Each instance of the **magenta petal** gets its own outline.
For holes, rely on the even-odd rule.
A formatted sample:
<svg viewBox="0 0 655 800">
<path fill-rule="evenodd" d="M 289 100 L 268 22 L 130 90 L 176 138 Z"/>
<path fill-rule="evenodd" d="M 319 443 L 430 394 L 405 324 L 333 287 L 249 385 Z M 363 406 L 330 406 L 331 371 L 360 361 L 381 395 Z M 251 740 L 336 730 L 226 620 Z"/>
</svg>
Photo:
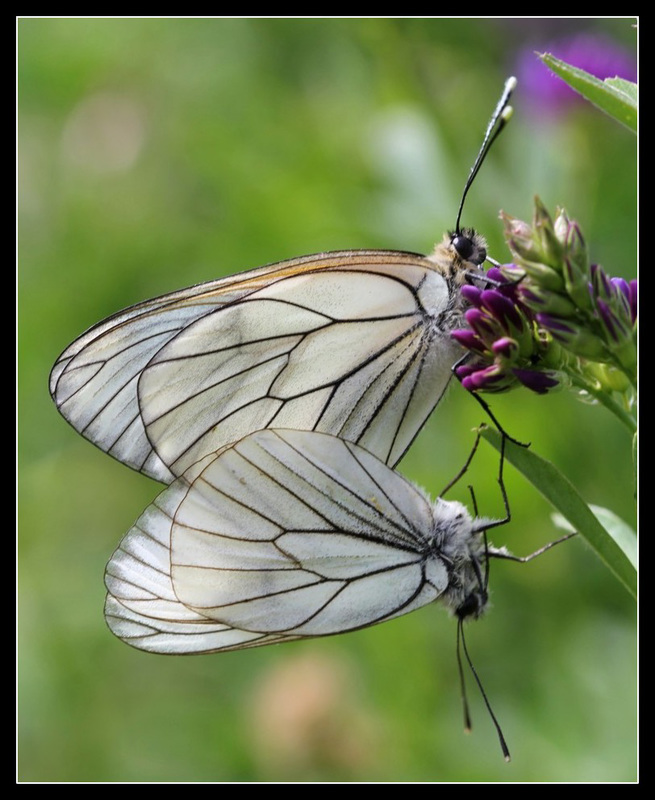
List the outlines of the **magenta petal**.
<svg viewBox="0 0 655 800">
<path fill-rule="evenodd" d="M 521 317 L 512 301 L 497 290 L 486 290 L 482 292 L 481 299 L 484 306 L 491 314 L 505 326 L 508 321 L 517 328 L 523 327 Z"/>
<path fill-rule="evenodd" d="M 549 373 L 530 370 L 519 369 L 517 368 L 512 370 L 512 374 L 527 388 L 539 394 L 545 394 L 551 389 L 558 385 L 558 381 Z"/>
<path fill-rule="evenodd" d="M 476 332 L 481 339 L 491 338 L 492 340 L 496 338 L 496 331 L 491 321 L 487 315 L 480 310 L 474 308 L 465 312 L 465 318 L 470 327 Z"/>
<path fill-rule="evenodd" d="M 460 293 L 469 304 L 477 308 L 479 308 L 481 304 L 481 290 L 477 287 L 467 284 L 460 289 Z"/>
<path fill-rule="evenodd" d="M 484 344 L 476 334 L 475 332 L 469 329 L 459 329 L 451 332 L 451 337 L 464 347 L 477 352 L 483 352 L 487 349 Z"/>
<path fill-rule="evenodd" d="M 463 381 L 475 372 L 479 368 L 468 365 L 461 365 L 455 369 L 455 373 L 457 377 L 460 381 Z"/>
<path fill-rule="evenodd" d="M 486 272 L 486 277 L 491 281 L 498 283 L 507 283 L 507 280 L 501 271 L 499 267 L 492 267 Z"/>
<path fill-rule="evenodd" d="M 494 388 L 494 385 L 506 378 L 496 365 L 491 365 L 483 369 L 479 369 L 463 380 L 462 385 L 470 391 L 489 390 Z"/>
<path fill-rule="evenodd" d="M 575 333 L 574 329 L 565 323 L 559 318 L 546 313 L 537 313 L 536 318 L 537 322 L 542 326 L 555 333 L 566 335 L 571 335 Z"/>
<path fill-rule="evenodd" d="M 638 281 L 635 279 L 630 282 L 629 287 L 629 299 L 632 319 L 633 325 L 637 318 L 638 308 L 637 304 L 638 290 Z"/>
<path fill-rule="evenodd" d="M 492 344 L 492 350 L 495 354 L 507 358 L 512 358 L 516 353 L 518 349 L 518 345 L 516 341 L 508 337 L 502 337 Z"/>
</svg>

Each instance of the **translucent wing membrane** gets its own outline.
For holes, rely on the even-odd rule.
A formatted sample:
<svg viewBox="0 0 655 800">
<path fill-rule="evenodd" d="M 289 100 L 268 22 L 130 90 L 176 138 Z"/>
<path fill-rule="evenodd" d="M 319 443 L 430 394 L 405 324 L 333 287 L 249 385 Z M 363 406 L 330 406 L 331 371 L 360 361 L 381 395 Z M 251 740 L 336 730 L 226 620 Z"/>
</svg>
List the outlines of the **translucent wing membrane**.
<svg viewBox="0 0 655 800">
<path fill-rule="evenodd" d="M 295 430 L 264 430 L 253 434 L 194 465 L 150 506 L 123 540 L 107 567 L 106 619 L 114 634 L 138 648 L 163 653 L 193 653 L 244 648 L 300 638 L 335 634 L 375 624 L 412 611 L 440 598 L 456 611 L 471 593 L 480 593 L 476 560 L 483 556 L 478 524 L 460 503 L 439 500 L 432 504 L 421 491 L 364 449 L 331 435 Z"/>
<path fill-rule="evenodd" d="M 460 350 L 448 333 L 460 324 L 463 306 L 458 289 L 480 265 L 461 259 L 447 236 L 430 257 L 394 251 L 343 251 L 296 259 L 184 290 L 131 307 L 87 331 L 62 354 L 51 373 L 51 393 L 61 413 L 80 433 L 120 461 L 167 484 L 201 458 L 257 429 L 287 427 L 328 432 L 361 444 L 392 466 L 398 462 L 445 391 Z"/>
</svg>

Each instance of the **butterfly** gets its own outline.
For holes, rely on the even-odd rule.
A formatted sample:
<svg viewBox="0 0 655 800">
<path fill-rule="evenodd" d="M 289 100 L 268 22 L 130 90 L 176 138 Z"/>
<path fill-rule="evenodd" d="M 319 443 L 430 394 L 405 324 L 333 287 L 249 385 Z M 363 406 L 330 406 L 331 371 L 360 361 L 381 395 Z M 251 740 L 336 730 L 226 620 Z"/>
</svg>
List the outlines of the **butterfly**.
<svg viewBox="0 0 655 800">
<path fill-rule="evenodd" d="M 455 364 L 464 352 L 449 333 L 462 325 L 467 306 L 459 291 L 464 284 L 484 279 L 485 239 L 459 224 L 466 194 L 485 156 L 511 111 L 507 103 L 517 81 L 509 79 L 492 117 L 463 193 L 454 232 L 446 235 L 430 255 L 388 250 L 351 250 L 323 253 L 289 260 L 171 293 L 133 306 L 90 328 L 61 354 L 50 374 L 50 392 L 59 411 L 79 433 L 121 462 L 168 485 L 204 457 L 254 431 L 266 428 L 296 428 L 333 434 L 363 446 L 392 467 L 398 463 L 445 392 Z"/>
<path fill-rule="evenodd" d="M 504 522 L 472 517 L 463 503 L 438 499 L 432 502 L 425 493 L 364 448 L 332 435 L 310 431 L 270 429 L 255 432 L 196 463 L 164 490 L 123 539 L 107 565 L 105 617 L 114 635 L 137 648 L 155 653 L 184 654 L 234 650 L 352 631 L 392 619 L 439 600 L 461 619 L 480 616 L 488 601 L 486 582 L 481 565 L 491 556 L 508 557 L 486 544 L 482 531 Z"/>
<path fill-rule="evenodd" d="M 495 726 L 505 760 L 511 759 L 507 743 L 468 652 L 463 631 L 464 620 L 481 616 L 488 603 L 488 565 L 490 557 L 527 562 L 574 534 L 568 535 L 523 558 L 487 544 L 486 531 L 509 522 L 509 507 L 502 476 L 503 457 L 498 478 L 507 516 L 498 520 L 472 516 L 462 502 L 429 499 L 428 495 L 363 447 L 330 434 L 294 429 L 264 429 L 250 434 L 195 463 L 160 494 L 121 541 L 106 567 L 105 619 L 111 631 L 129 645 L 148 652 L 179 655 L 224 652 L 350 632 L 388 621 L 439 600 L 457 617 L 457 651 L 466 729 L 471 728 L 460 650 L 461 646 Z"/>
</svg>

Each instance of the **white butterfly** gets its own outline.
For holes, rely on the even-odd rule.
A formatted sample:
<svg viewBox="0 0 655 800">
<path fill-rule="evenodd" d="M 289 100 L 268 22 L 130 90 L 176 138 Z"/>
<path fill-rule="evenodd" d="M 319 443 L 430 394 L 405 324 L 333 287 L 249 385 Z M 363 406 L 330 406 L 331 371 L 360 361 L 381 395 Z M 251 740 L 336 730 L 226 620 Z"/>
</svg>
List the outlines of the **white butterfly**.
<svg viewBox="0 0 655 800">
<path fill-rule="evenodd" d="M 106 568 L 106 619 L 113 633 L 136 648 L 158 653 L 183 654 L 232 650 L 351 631 L 389 620 L 439 600 L 461 618 L 480 615 L 488 600 L 481 565 L 489 555 L 503 555 L 503 551 L 486 548 L 481 531 L 500 522 L 472 517 L 462 503 L 438 499 L 432 503 L 424 493 L 363 448 L 330 435 L 307 431 L 270 429 L 254 433 L 198 463 L 163 491 L 124 538 Z"/>
<path fill-rule="evenodd" d="M 347 251 L 306 257 L 203 285 L 134 306 L 91 329 L 71 345 L 58 360 L 51 375 L 51 392 L 60 411 L 81 434 L 127 465 L 167 483 L 204 456 L 254 430 L 272 426 L 324 430 L 362 444 L 393 466 L 402 456 L 446 388 L 461 348 L 448 335 L 461 322 L 465 305 L 458 290 L 478 263 L 461 259 L 448 238 L 430 257 L 391 251 Z"/>
<path fill-rule="evenodd" d="M 59 411 L 85 437 L 122 462 L 167 484 L 197 461 L 255 430 L 270 427 L 324 431 L 360 444 L 392 466 L 399 461 L 446 390 L 454 363 L 463 352 L 449 332 L 462 325 L 466 305 L 458 289 L 483 274 L 481 267 L 486 258 L 485 241 L 471 230 L 460 228 L 461 205 L 454 234 L 446 235 L 430 256 L 386 250 L 351 250 L 306 256 L 186 289 L 135 305 L 92 327 L 64 351 L 51 371 L 50 390 Z M 507 101 L 516 81 L 510 79 L 489 125 L 483 145 L 467 182 L 462 202 L 486 152 L 506 119 Z"/>
</svg>

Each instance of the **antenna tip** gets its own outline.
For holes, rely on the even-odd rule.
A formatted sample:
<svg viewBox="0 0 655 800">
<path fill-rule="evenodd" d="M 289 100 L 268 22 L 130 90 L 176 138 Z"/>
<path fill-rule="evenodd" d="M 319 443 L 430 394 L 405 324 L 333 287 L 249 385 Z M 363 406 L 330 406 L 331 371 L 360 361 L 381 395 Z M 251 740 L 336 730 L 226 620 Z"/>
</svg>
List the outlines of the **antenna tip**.
<svg viewBox="0 0 655 800">
<path fill-rule="evenodd" d="M 517 81 L 516 77 L 512 76 L 507 79 L 507 80 L 505 85 L 506 89 L 511 91 L 515 89 L 517 85 Z"/>
</svg>

